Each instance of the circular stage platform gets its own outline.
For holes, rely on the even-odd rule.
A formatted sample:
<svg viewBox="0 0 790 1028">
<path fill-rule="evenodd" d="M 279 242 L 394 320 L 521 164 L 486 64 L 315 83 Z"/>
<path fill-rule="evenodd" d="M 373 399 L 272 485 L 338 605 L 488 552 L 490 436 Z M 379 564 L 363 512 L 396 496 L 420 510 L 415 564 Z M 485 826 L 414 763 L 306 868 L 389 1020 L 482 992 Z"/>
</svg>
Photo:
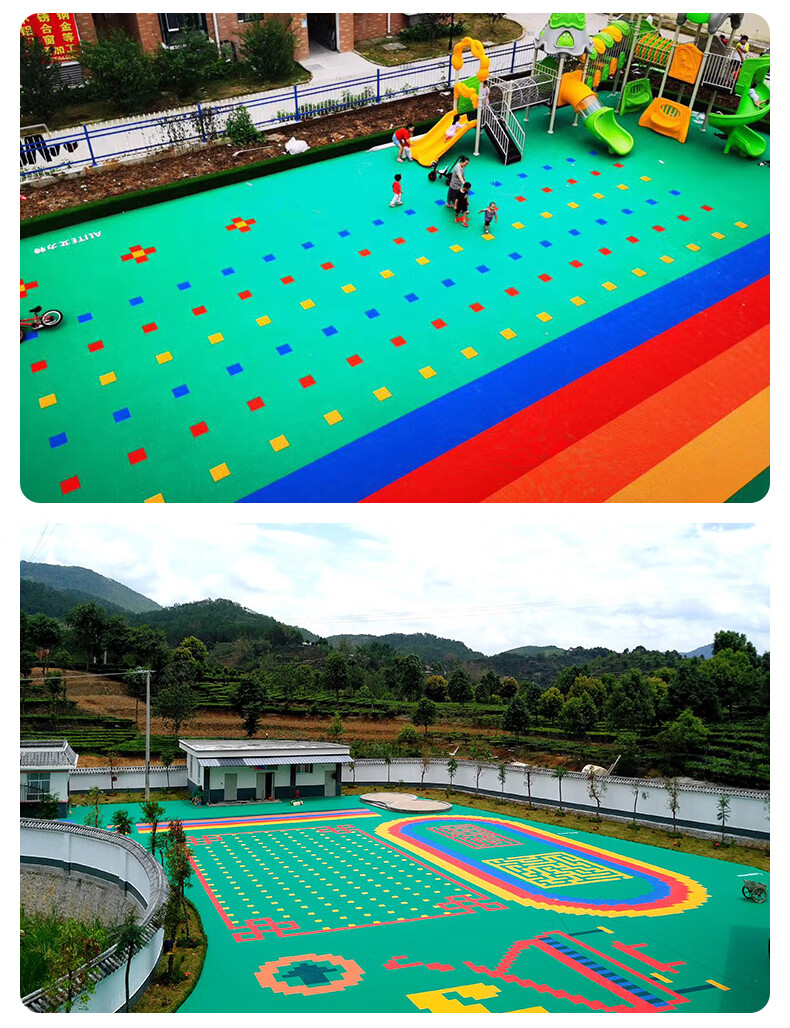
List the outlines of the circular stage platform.
<svg viewBox="0 0 790 1028">
<path fill-rule="evenodd" d="M 360 800 L 367 803 L 393 811 L 409 813 L 431 813 L 442 812 L 452 809 L 452 804 L 446 802 L 420 798 L 413 794 L 394 792 L 377 792 L 360 795 Z"/>
</svg>

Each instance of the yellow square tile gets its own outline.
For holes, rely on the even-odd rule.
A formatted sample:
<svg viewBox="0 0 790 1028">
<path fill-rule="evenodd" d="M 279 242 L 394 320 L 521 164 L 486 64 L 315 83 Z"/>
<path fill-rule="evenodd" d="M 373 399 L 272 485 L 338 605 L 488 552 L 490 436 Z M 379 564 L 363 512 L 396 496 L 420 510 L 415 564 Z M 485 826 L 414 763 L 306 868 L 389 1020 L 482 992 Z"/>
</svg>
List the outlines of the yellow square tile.
<svg viewBox="0 0 790 1028">
<path fill-rule="evenodd" d="M 620 183 L 622 184 L 618 184 L 617 188 L 621 190 L 627 190 L 629 187 L 627 185 Z"/>
<path fill-rule="evenodd" d="M 597 199 L 601 199 L 605 198 L 604 194 L 600 193 L 595 193 L 594 192 L 593 197 Z"/>
<path fill-rule="evenodd" d="M 700 246 L 692 243 L 693 244 L 687 244 L 687 248 L 695 252 L 700 250 Z"/>
<path fill-rule="evenodd" d="M 580 205 L 578 203 L 574 202 L 568 202 L 567 206 L 572 209 L 578 209 Z"/>
<path fill-rule="evenodd" d="M 117 381 L 117 375 L 113 372 L 111 372 L 106 374 L 99 376 L 100 382 L 103 387 L 114 382 Z"/>
<path fill-rule="evenodd" d="M 736 227 L 738 227 L 742 229 L 748 228 L 748 224 L 741 221 L 738 221 L 734 223 Z"/>
<path fill-rule="evenodd" d="M 727 237 L 723 234 L 718 232 L 713 232 L 715 233 L 711 233 L 712 237 L 720 240 L 725 238 Z"/>
<path fill-rule="evenodd" d="M 342 291 L 347 294 L 356 291 L 356 287 L 351 284 L 347 284 L 342 287 Z"/>
<path fill-rule="evenodd" d="M 419 372 L 423 378 L 428 379 L 435 376 L 437 373 L 431 366 L 427 366 L 420 369 Z"/>
<path fill-rule="evenodd" d="M 56 394 L 53 393 L 42 397 L 39 400 L 39 404 L 41 409 L 57 404 Z"/>
<path fill-rule="evenodd" d="M 646 275 L 646 273 L 643 269 L 639 268 L 634 268 L 636 269 L 632 269 L 632 273 L 638 277 L 642 277 Z"/>
<path fill-rule="evenodd" d="M 540 216 L 546 219 L 552 218 L 553 216 L 550 212 L 544 211 L 545 212 L 541 212 Z"/>
<path fill-rule="evenodd" d="M 603 288 L 607 289 L 609 291 L 613 291 L 618 287 L 610 281 L 605 281 L 607 282 L 602 283 Z"/>
<path fill-rule="evenodd" d="M 429 259 L 423 256 L 420 257 L 416 259 L 417 264 L 424 265 L 430 263 Z"/>
<path fill-rule="evenodd" d="M 454 244 L 449 247 L 451 251 L 456 253 L 461 252 L 463 251 L 463 247 L 457 244 Z"/>
<path fill-rule="evenodd" d="M 219 481 L 230 475 L 229 469 L 226 463 L 222 463 L 210 469 L 211 476 L 215 482 Z"/>
<path fill-rule="evenodd" d="M 310 299 L 305 300 L 301 301 L 300 305 L 303 309 L 307 310 L 315 306 L 315 302 Z"/>
<path fill-rule="evenodd" d="M 460 353 L 468 359 L 472 359 L 478 355 L 478 351 L 477 351 L 472 347 L 465 347 Z"/>
<path fill-rule="evenodd" d="M 512 225 L 515 229 L 520 230 L 524 228 L 524 224 L 518 221 L 512 224 Z"/>
<path fill-rule="evenodd" d="M 577 306 L 585 305 L 586 301 L 580 296 L 576 296 L 571 298 L 570 297 L 570 302 Z"/>
<path fill-rule="evenodd" d="M 262 316 L 258 318 L 257 317 L 256 322 L 259 326 L 264 327 L 271 323 L 271 319 L 267 316 Z"/>
<path fill-rule="evenodd" d="M 338 423 L 343 420 L 343 419 L 338 410 L 334 410 L 327 413 L 323 416 L 326 421 L 330 426 Z"/>
<path fill-rule="evenodd" d="M 387 279 L 394 276 L 394 272 L 388 269 L 380 272 L 381 278 Z"/>
<path fill-rule="evenodd" d="M 664 255 L 659 259 L 663 262 L 668 264 L 669 263 L 673 263 L 675 259 L 667 255 Z"/>
<path fill-rule="evenodd" d="M 162 503 L 166 502 L 162 493 L 160 492 L 148 498 L 143 502 L 147 503 Z"/>
<path fill-rule="evenodd" d="M 168 362 L 173 359 L 172 352 L 166 351 L 156 355 L 156 360 L 160 365 Z"/>
<path fill-rule="evenodd" d="M 640 176 L 640 180 L 646 182 L 652 181 L 651 177 L 645 176 Z"/>
<path fill-rule="evenodd" d="M 224 340 L 224 336 L 220 333 L 216 333 L 208 336 L 208 341 L 213 345 L 221 342 Z"/>
<path fill-rule="evenodd" d="M 278 452 L 289 447 L 289 443 L 285 435 L 281 435 L 269 441 L 274 452 Z"/>
<path fill-rule="evenodd" d="M 516 333 L 510 328 L 507 328 L 501 331 L 500 330 L 500 335 L 504 337 L 507 340 L 509 340 L 516 337 Z"/>
<path fill-rule="evenodd" d="M 374 391 L 374 395 L 379 401 L 383 401 L 392 396 L 390 391 L 385 387 L 382 387 Z"/>
<path fill-rule="evenodd" d="M 489 241 L 494 239 L 495 237 L 493 234 L 489 233 L 482 233 L 482 238 Z"/>
<path fill-rule="evenodd" d="M 536 315 L 538 319 L 543 322 L 547 322 L 552 319 L 552 316 L 545 312 L 541 312 Z"/>
</svg>

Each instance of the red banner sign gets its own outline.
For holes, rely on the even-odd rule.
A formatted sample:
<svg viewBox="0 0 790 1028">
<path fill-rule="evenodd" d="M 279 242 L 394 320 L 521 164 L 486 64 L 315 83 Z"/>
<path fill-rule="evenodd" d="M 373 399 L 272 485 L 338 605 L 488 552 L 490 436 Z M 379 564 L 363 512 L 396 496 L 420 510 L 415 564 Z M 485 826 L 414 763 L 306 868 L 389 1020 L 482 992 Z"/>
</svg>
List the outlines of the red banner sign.
<svg viewBox="0 0 790 1028">
<path fill-rule="evenodd" d="M 49 52 L 51 59 L 55 61 L 67 61 L 76 59 L 75 52 L 79 45 L 79 37 L 76 24 L 75 15 L 71 14 L 34 14 L 28 17 L 22 25 L 21 30 L 22 35 L 29 37 L 38 37 Z"/>
</svg>

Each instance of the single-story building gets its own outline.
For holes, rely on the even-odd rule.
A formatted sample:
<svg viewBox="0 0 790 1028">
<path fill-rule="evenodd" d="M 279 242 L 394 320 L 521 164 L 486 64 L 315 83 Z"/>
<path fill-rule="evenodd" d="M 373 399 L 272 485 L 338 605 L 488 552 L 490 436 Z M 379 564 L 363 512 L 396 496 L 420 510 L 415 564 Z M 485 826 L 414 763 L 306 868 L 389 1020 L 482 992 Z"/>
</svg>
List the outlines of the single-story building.
<svg viewBox="0 0 790 1028">
<path fill-rule="evenodd" d="M 20 744 L 20 814 L 24 817 L 36 817 L 36 808 L 44 797 L 51 796 L 58 802 L 57 818 L 67 817 L 69 801 L 69 778 L 71 770 L 77 766 L 78 757 L 66 739 L 58 740 L 23 740 Z"/>
<path fill-rule="evenodd" d="M 200 793 L 204 804 L 293 799 L 322 796 L 339 796 L 341 792 L 341 766 L 352 762 L 349 747 L 339 744 L 302 740 L 272 740 L 242 739 L 238 740 L 188 739 L 179 741 L 179 746 L 187 755 L 187 784 L 190 795 Z"/>
</svg>

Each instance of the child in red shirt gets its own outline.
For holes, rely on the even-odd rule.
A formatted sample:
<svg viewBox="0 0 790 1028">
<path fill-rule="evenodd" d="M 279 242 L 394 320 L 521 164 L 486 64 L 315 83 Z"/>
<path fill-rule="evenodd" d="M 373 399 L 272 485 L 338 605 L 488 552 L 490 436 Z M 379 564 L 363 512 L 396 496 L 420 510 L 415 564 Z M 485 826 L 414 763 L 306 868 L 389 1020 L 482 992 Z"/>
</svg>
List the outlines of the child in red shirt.
<svg viewBox="0 0 790 1028">
<path fill-rule="evenodd" d="M 455 201 L 456 218 L 455 221 L 461 224 L 465 227 L 468 227 L 469 192 L 471 187 L 471 183 L 467 182 L 463 185 L 461 193 L 457 197 Z"/>
<path fill-rule="evenodd" d="M 393 192 L 393 196 L 389 206 L 392 207 L 403 204 L 402 196 L 401 175 L 397 173 L 394 177 L 392 188 Z"/>
</svg>

